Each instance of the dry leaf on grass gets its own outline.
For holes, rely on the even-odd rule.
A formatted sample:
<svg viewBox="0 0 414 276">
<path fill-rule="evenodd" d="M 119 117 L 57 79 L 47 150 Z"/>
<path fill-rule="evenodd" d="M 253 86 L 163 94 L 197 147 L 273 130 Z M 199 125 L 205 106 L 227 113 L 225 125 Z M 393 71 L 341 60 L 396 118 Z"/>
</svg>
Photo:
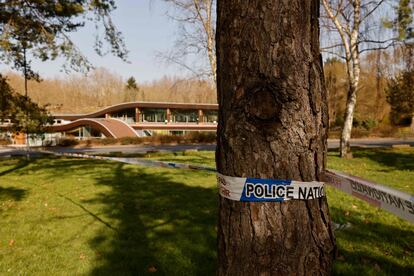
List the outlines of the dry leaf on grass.
<svg viewBox="0 0 414 276">
<path fill-rule="evenodd" d="M 157 272 L 157 268 L 154 266 L 149 266 L 148 271 L 148 272 L 153 273 Z"/>
</svg>

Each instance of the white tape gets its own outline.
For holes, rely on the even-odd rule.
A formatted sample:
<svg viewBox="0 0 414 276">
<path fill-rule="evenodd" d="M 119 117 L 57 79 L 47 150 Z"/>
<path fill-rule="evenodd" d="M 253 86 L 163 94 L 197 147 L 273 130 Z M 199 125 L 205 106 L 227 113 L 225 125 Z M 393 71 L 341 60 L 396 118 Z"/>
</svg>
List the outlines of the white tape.
<svg viewBox="0 0 414 276">
<path fill-rule="evenodd" d="M 322 182 L 312 181 L 314 182 L 303 182 L 287 180 L 260 179 L 256 178 L 246 178 L 226 176 L 219 173 L 217 173 L 217 179 L 220 196 L 236 201 L 251 202 L 266 202 L 271 201 L 280 202 L 293 199 L 308 200 L 325 196 L 324 185 Z"/>
<path fill-rule="evenodd" d="M 388 187 L 386 187 L 370 181 L 343 173 L 332 170 L 325 170 L 325 179 L 328 184 L 353 196 L 363 200 L 370 204 L 390 212 L 402 218 L 414 223 L 414 196 Z"/>
<path fill-rule="evenodd" d="M 283 201 L 293 199 L 309 199 L 321 197 L 325 195 L 323 183 L 319 182 L 303 182 L 284 180 L 276 180 L 232 177 L 226 176 L 217 173 L 219 191 L 221 196 L 225 197 L 232 200 L 243 201 Z M 326 170 L 324 175 L 326 183 L 382 209 L 386 210 L 402 218 L 414 223 L 414 196 L 410 194 L 405 193 L 350 175 L 332 170 Z M 61 156 L 70 156 L 122 162 L 132 164 L 137 164 L 147 166 L 215 171 L 214 168 L 195 165 L 140 159 L 102 157 L 82 154 L 62 153 L 47 151 L 40 151 Z M 249 189 L 245 191 L 246 183 Z M 254 189 L 256 184 L 259 184 L 256 189 Z"/>
</svg>

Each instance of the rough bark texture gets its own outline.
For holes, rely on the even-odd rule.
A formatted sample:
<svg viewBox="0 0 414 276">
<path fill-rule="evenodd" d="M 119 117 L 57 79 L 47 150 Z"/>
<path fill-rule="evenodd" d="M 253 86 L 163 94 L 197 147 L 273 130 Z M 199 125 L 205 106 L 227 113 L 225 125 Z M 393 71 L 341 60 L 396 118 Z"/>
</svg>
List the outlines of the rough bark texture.
<svg viewBox="0 0 414 276">
<path fill-rule="evenodd" d="M 326 93 L 323 83 L 322 65 L 319 50 L 319 0 L 291 0 L 287 1 L 265 0 L 219 0 L 217 34 L 219 123 L 216 159 L 219 172 L 230 176 L 301 180 L 305 181 L 320 180 L 325 165 L 328 116 Z M 295 200 L 279 203 L 244 203 L 220 198 L 220 210 L 218 236 L 219 275 L 329 275 L 335 252 L 335 242 L 328 212 L 326 198 L 305 201 Z"/>
</svg>

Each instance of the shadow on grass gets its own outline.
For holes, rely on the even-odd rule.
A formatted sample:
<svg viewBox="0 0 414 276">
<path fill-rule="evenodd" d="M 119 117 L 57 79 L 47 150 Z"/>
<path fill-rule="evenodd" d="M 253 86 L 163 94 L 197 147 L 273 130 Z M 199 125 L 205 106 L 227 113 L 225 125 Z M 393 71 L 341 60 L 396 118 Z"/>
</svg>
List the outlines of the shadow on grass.
<svg viewBox="0 0 414 276">
<path fill-rule="evenodd" d="M 402 259 L 409 256 L 414 250 L 414 233 L 407 229 L 389 224 L 370 222 L 368 218 L 364 219 L 356 214 L 351 213 L 345 219 L 343 210 L 330 205 L 330 210 L 331 216 L 334 221 L 346 221 L 351 223 L 350 227 L 336 232 L 337 239 L 342 239 L 341 246 L 339 249 L 340 257 L 335 264 L 335 274 L 340 275 L 365 275 L 374 273 L 379 274 L 394 275 L 414 275 L 414 264 L 409 264 L 408 266 L 404 266 L 395 261 L 395 259 Z M 367 269 L 372 269 L 372 271 L 367 271 Z"/>
<path fill-rule="evenodd" d="M 384 166 L 390 167 L 386 170 L 414 170 L 414 149 L 402 150 L 398 150 L 390 148 L 370 148 L 352 147 L 352 153 L 354 158 L 367 158 Z M 328 155 L 335 156 L 339 156 L 338 149 L 328 149 Z"/>
<path fill-rule="evenodd" d="M 90 243 L 91 247 L 101 254 L 102 262 L 92 271 L 92 275 L 133 275 L 154 274 L 169 275 L 215 275 L 215 264 L 216 234 L 215 230 L 217 211 L 217 196 L 214 189 L 187 186 L 183 183 L 173 181 L 168 170 L 162 170 L 156 173 L 147 173 L 144 169 L 137 167 L 127 167 L 123 164 L 116 164 L 112 172 L 101 176 L 97 179 L 98 185 L 106 185 L 112 187 L 112 193 L 100 195 L 91 201 L 105 204 L 104 211 L 106 216 L 115 221 L 117 230 L 109 239 L 107 234 L 97 235 Z"/>
<path fill-rule="evenodd" d="M 22 189 L 15 188 L 11 187 L 5 188 L 0 187 L 0 201 L 9 200 L 19 201 L 23 199 L 26 195 L 26 190 Z"/>
<path fill-rule="evenodd" d="M 398 151 L 390 149 L 382 148 L 375 149 L 363 150 L 362 149 L 354 150 L 353 156 L 356 158 L 368 158 L 376 162 L 388 167 L 392 169 L 401 170 L 414 170 L 414 151 L 410 150 L 411 151 Z"/>
<path fill-rule="evenodd" d="M 0 176 L 4 176 L 5 175 L 13 172 L 23 168 L 27 166 L 29 163 L 29 161 L 27 159 L 23 158 L 19 158 L 17 163 L 16 163 L 14 167 L 11 168 L 4 171 L 0 171 Z"/>
</svg>

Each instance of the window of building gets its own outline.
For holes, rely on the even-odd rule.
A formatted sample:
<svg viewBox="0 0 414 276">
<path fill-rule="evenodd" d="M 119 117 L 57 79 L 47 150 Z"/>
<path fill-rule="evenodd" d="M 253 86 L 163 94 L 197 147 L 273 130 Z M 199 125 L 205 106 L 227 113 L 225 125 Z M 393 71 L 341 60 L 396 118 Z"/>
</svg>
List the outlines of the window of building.
<svg viewBox="0 0 414 276">
<path fill-rule="evenodd" d="M 217 123 L 218 119 L 218 111 L 216 110 L 208 110 L 204 111 L 205 122 L 213 123 Z"/>
<path fill-rule="evenodd" d="M 170 119 L 174 122 L 182 122 L 184 123 L 193 122 L 193 123 L 198 121 L 198 111 L 196 110 L 173 110 L 171 113 L 172 118 Z"/>
<path fill-rule="evenodd" d="M 165 122 L 166 118 L 166 110 L 164 109 L 142 109 L 141 111 L 140 118 L 140 122 Z"/>
</svg>

